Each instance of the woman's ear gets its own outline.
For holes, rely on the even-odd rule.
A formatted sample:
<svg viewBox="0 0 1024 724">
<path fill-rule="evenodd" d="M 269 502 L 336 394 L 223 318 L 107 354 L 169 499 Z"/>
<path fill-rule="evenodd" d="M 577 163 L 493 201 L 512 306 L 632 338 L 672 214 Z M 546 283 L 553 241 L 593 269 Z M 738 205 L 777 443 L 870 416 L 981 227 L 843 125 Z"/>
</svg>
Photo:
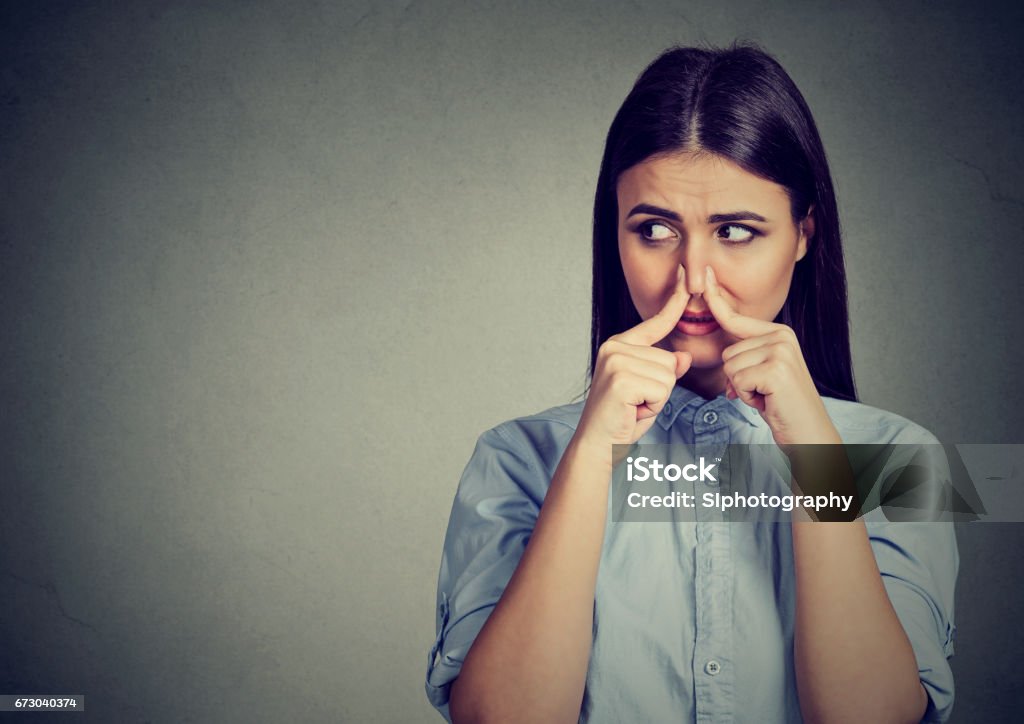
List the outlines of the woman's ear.
<svg viewBox="0 0 1024 724">
<path fill-rule="evenodd" d="M 806 255 L 810 242 L 814 239 L 815 230 L 814 205 L 812 204 L 809 209 L 803 220 L 799 221 L 799 229 L 800 235 L 798 241 L 798 245 L 796 261 L 800 260 Z"/>
</svg>

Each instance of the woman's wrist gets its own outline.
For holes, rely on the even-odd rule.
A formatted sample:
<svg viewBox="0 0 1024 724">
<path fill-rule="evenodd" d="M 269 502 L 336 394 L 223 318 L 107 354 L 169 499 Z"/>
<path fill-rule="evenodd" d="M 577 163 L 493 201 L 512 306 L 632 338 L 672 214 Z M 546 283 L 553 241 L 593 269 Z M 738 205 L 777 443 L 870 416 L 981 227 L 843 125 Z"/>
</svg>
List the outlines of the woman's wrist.
<svg viewBox="0 0 1024 724">
<path fill-rule="evenodd" d="M 578 429 L 571 439 L 566 450 L 566 455 L 570 455 L 575 459 L 582 460 L 606 470 L 610 473 L 615 465 L 619 460 L 614 457 L 615 446 L 609 441 L 596 439 L 580 433 Z"/>
</svg>

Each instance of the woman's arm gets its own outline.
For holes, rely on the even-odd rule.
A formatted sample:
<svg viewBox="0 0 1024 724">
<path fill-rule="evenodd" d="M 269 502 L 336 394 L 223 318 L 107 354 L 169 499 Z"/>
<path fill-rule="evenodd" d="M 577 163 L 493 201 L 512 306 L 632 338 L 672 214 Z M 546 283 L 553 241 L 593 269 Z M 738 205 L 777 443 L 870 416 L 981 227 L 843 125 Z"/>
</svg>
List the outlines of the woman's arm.
<svg viewBox="0 0 1024 724">
<path fill-rule="evenodd" d="M 610 446 L 594 451 L 574 438 L 569 444 L 554 475 L 532 535 L 514 575 L 468 653 L 459 676 L 452 685 L 449 709 L 453 722 L 577 722 L 579 715 L 591 648 L 594 593 L 607 512 L 608 492 L 612 466 Z"/>
<path fill-rule="evenodd" d="M 807 722 L 919 722 L 927 709 L 927 695 L 920 681 L 914 652 L 887 594 L 863 520 L 825 523 L 793 520 L 792 531 L 797 593 L 794 653 L 797 682 L 802 713 Z M 831 451 L 841 451 L 841 441 L 837 433 Z M 794 459 L 794 475 L 800 480 L 800 462 Z"/>
<path fill-rule="evenodd" d="M 798 522 L 795 511 L 792 532 L 797 589 L 794 652 L 797 683 L 803 717 L 810 722 L 919 722 L 927 709 L 927 695 L 920 681 L 914 651 L 889 599 L 863 522 Z M 842 440 L 827 413 L 791 328 L 739 314 L 721 294 L 712 269 L 707 267 L 705 298 L 719 324 L 740 341 L 723 350 L 723 367 L 727 377 L 727 394 L 759 410 L 781 449 L 790 457 L 797 484 L 806 489 L 819 489 L 817 471 L 841 470 L 816 459 L 815 446 L 827 455 L 842 449 Z M 850 482 L 826 478 L 826 487 L 845 489 Z"/>
<path fill-rule="evenodd" d="M 591 387 L 578 426 L 555 471 L 526 549 L 506 588 L 471 647 L 450 692 L 449 713 L 456 724 L 471 722 L 578 722 L 592 642 L 594 596 L 607 516 L 609 488 L 613 464 L 613 445 L 635 443 L 653 424 L 679 378 L 688 371 L 692 356 L 651 347 L 674 329 L 688 300 L 684 268 L 679 265 L 675 291 L 660 311 L 631 329 L 609 338 L 599 348 Z"/>
</svg>

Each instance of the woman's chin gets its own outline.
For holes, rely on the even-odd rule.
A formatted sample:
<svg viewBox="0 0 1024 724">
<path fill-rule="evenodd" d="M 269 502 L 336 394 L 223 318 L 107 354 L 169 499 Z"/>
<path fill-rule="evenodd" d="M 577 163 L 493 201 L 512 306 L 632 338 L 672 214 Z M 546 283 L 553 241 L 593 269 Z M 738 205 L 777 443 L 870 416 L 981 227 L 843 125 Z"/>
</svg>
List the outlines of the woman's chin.
<svg viewBox="0 0 1024 724">
<path fill-rule="evenodd" d="M 690 370 L 709 370 L 723 366 L 722 355 L 724 347 L 721 340 L 708 338 L 693 337 L 681 335 L 675 338 L 671 335 L 656 346 L 673 351 L 690 353 L 692 359 Z"/>
<path fill-rule="evenodd" d="M 684 351 L 689 353 L 692 358 L 690 369 L 711 369 L 721 367 L 723 363 L 722 358 L 722 350 L 716 346 L 694 345 L 681 345 L 674 348 L 678 351 Z"/>
<path fill-rule="evenodd" d="M 713 360 L 701 360 L 695 356 L 691 364 L 687 373 L 688 376 L 692 371 L 697 376 L 705 376 L 713 373 L 722 366 L 721 359 Z"/>
</svg>

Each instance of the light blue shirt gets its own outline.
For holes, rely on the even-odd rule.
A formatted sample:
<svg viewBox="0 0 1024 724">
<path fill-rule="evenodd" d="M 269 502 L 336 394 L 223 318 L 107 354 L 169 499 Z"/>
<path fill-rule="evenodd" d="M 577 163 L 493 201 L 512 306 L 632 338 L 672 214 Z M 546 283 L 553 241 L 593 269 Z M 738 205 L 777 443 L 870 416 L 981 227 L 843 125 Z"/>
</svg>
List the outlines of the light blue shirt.
<svg viewBox="0 0 1024 724">
<path fill-rule="evenodd" d="M 609 508 L 594 601 L 594 634 L 579 722 L 801 722 L 793 655 L 796 586 L 790 525 L 768 522 L 615 523 Z M 503 423 L 481 435 L 456 491 L 443 550 L 437 593 L 436 639 L 429 653 L 425 688 L 429 700 L 449 722 L 449 691 L 472 644 L 514 572 L 533 529 L 549 483 L 581 416 L 583 401 Z M 946 722 L 952 711 L 954 687 L 948 660 L 954 649 L 954 588 L 960 559 L 951 522 L 888 522 L 878 509 L 863 517 L 887 593 L 913 647 L 921 680 L 930 698 L 924 721 Z M 701 445 L 774 443 L 769 427 L 752 407 L 722 396 L 709 401 L 677 385 L 655 424 L 639 442 Z M 903 417 L 859 403 L 823 398 L 828 413 L 845 443 L 939 444 L 930 432 Z"/>
</svg>

